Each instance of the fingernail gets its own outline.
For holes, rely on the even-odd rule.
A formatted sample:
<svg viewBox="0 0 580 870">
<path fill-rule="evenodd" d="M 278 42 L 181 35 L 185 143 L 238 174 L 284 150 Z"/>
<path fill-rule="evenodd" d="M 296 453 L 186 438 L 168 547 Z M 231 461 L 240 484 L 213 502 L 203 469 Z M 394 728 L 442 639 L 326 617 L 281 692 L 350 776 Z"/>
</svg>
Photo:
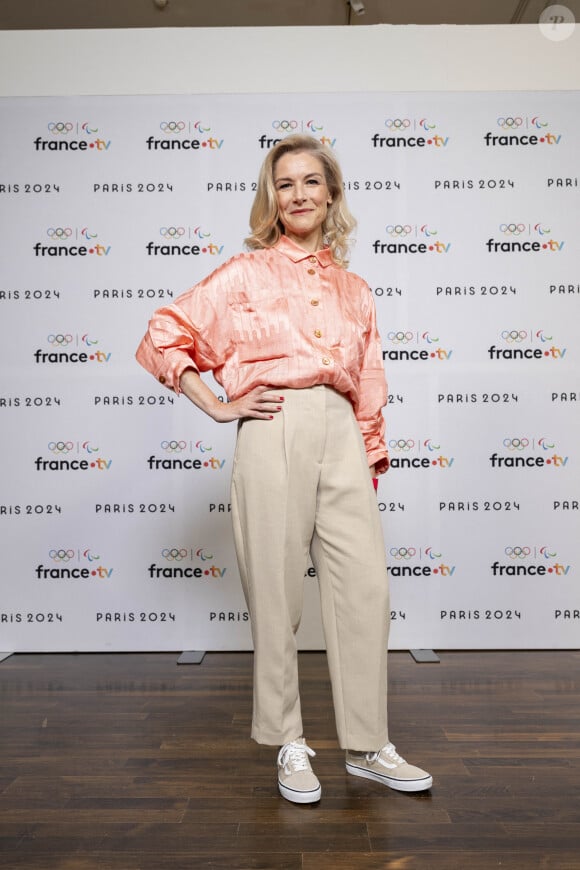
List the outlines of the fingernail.
<svg viewBox="0 0 580 870">
<path fill-rule="evenodd" d="M 269 419 L 272 420 L 274 419 L 273 415 L 270 415 Z"/>
<path fill-rule="evenodd" d="M 279 411 L 281 410 L 281 406 L 277 406 L 277 410 Z"/>
<path fill-rule="evenodd" d="M 284 397 L 282 395 L 279 400 L 279 401 L 283 402 L 284 401 Z"/>
</svg>

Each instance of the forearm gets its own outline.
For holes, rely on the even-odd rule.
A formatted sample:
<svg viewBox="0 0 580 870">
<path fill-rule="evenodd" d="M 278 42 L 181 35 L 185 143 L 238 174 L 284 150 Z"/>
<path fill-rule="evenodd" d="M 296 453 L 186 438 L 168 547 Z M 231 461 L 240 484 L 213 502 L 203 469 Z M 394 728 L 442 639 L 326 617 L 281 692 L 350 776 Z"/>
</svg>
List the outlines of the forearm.
<svg viewBox="0 0 580 870">
<path fill-rule="evenodd" d="M 184 371 L 181 375 L 179 384 L 180 389 L 189 400 L 213 419 L 216 420 L 216 413 L 223 409 L 223 404 L 201 378 L 199 374 L 194 370 L 190 368 Z"/>
</svg>

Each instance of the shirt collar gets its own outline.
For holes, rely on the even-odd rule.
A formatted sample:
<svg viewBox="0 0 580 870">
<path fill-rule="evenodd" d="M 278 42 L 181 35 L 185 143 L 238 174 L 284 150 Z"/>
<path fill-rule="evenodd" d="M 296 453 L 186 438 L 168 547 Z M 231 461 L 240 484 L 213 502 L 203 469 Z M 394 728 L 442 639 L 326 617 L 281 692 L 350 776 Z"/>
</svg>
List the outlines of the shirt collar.
<svg viewBox="0 0 580 870">
<path fill-rule="evenodd" d="M 278 241 L 273 247 L 280 252 L 296 263 L 314 257 L 322 268 L 333 264 L 334 262 L 329 248 L 325 248 L 313 253 L 306 251 L 283 234 Z"/>
</svg>

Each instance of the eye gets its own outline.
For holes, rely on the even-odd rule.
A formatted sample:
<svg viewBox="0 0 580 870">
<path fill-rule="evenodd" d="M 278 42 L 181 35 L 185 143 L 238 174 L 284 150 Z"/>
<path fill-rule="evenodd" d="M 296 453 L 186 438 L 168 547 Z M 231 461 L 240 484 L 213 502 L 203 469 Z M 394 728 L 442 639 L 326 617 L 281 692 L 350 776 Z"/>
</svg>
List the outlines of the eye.
<svg viewBox="0 0 580 870">
<path fill-rule="evenodd" d="M 289 182 L 281 182 L 276 186 L 276 190 L 282 190 L 287 189 L 291 186 Z"/>
</svg>

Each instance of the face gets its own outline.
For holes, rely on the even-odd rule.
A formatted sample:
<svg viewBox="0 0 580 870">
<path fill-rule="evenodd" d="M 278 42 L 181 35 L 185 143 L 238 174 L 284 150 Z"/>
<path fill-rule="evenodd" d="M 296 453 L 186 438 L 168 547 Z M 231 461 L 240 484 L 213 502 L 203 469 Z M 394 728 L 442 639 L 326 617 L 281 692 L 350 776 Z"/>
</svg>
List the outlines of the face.
<svg viewBox="0 0 580 870">
<path fill-rule="evenodd" d="M 326 183 L 323 164 L 315 155 L 309 152 L 291 152 L 283 155 L 277 162 L 274 168 L 274 180 L 280 220 L 284 227 L 286 235 L 306 250 L 313 251 L 319 250 L 323 243 L 322 226 L 327 214 L 327 209 L 332 200 Z"/>
</svg>

